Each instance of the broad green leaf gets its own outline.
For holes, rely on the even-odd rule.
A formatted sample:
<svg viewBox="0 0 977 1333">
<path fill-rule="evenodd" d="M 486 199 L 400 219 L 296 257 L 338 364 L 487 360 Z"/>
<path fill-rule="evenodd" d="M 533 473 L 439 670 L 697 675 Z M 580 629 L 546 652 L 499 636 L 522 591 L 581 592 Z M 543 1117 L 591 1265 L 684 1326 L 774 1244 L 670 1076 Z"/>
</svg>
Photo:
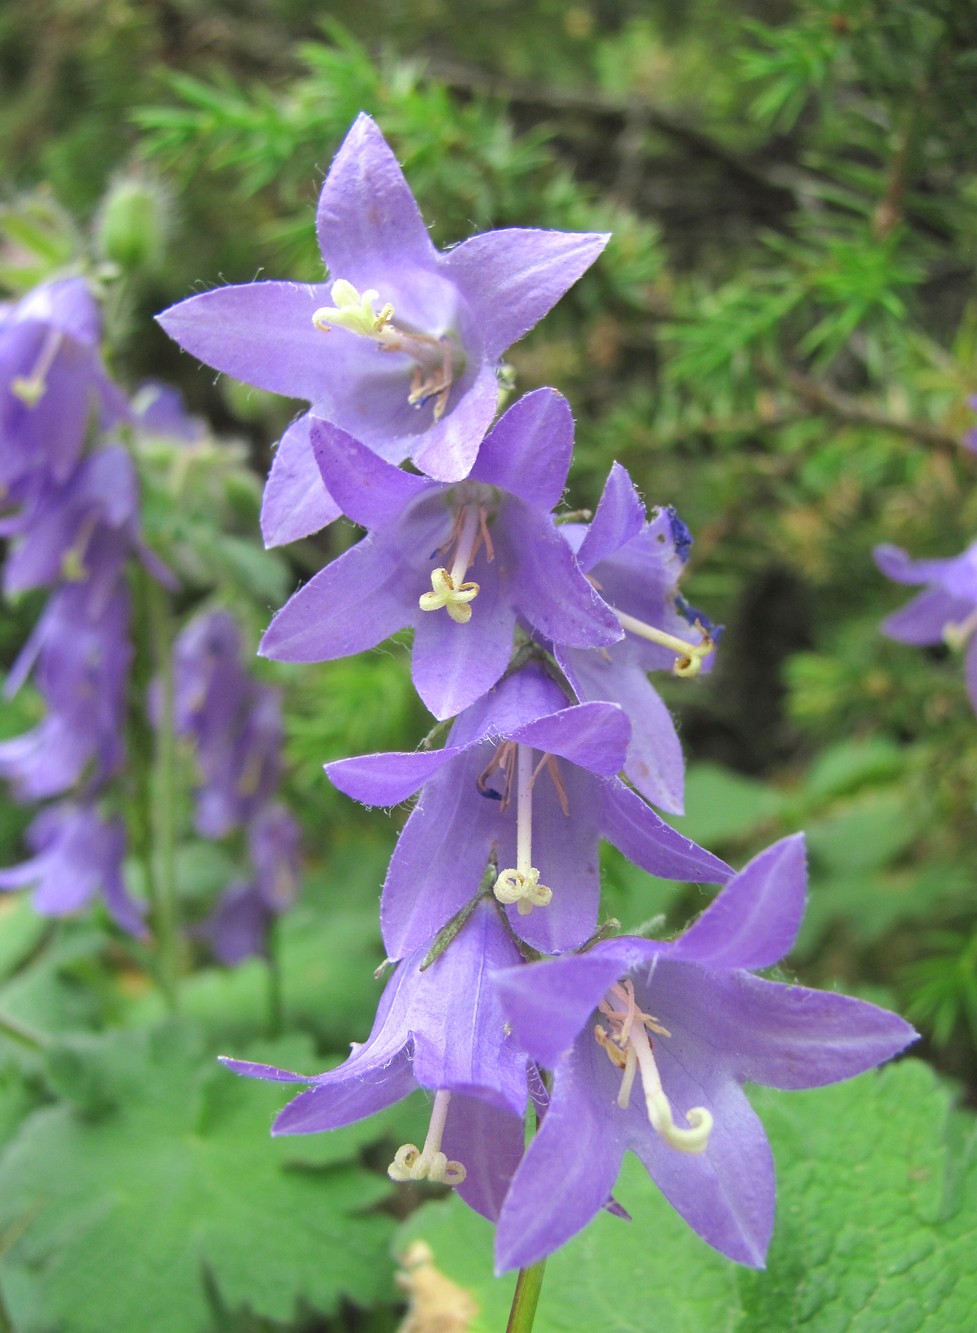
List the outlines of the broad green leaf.
<svg viewBox="0 0 977 1333">
<path fill-rule="evenodd" d="M 214 1327 L 214 1304 L 225 1311 L 246 1310 L 281 1323 L 294 1318 L 300 1305 L 322 1313 L 333 1311 L 345 1294 L 369 1305 L 390 1297 L 389 1220 L 374 1210 L 390 1184 L 349 1162 L 371 1128 L 368 1124 L 331 1136 L 327 1165 L 301 1166 L 319 1151 L 291 1138 L 272 1140 L 267 1133 L 273 1112 L 300 1089 L 240 1079 L 218 1066 L 194 1030 L 173 1024 L 151 1031 L 118 1034 L 82 1045 L 54 1060 L 52 1080 L 66 1091 L 65 1080 L 84 1063 L 87 1071 L 76 1102 L 50 1106 L 30 1116 L 0 1161 L 0 1233 L 17 1236 L 0 1262 L 4 1295 L 18 1333 L 89 1333 L 150 1328 L 156 1333 L 201 1333 Z M 288 1042 L 255 1053 L 287 1067 L 318 1062 L 305 1043 Z"/>
</svg>

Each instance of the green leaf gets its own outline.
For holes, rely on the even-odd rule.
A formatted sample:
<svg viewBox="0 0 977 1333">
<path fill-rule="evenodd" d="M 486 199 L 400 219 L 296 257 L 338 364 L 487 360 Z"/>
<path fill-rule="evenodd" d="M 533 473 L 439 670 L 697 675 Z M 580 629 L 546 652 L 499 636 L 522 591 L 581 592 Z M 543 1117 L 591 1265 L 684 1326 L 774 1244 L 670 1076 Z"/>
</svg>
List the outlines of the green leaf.
<svg viewBox="0 0 977 1333">
<path fill-rule="evenodd" d="M 740 1268 L 710 1250 L 666 1203 L 635 1158 L 627 1158 L 614 1195 L 633 1215 L 631 1225 L 602 1212 L 583 1233 L 548 1260 L 534 1333 L 577 1333 L 581 1329 L 644 1333 L 651 1327 L 714 1333 L 782 1333 L 789 1329 L 847 1333 L 933 1333 L 970 1327 L 977 1302 L 977 1273 L 972 1258 L 977 1235 L 977 1131 L 972 1117 L 950 1112 L 950 1095 L 923 1063 L 907 1061 L 847 1083 L 803 1093 L 757 1090 L 751 1095 L 772 1140 L 778 1175 L 778 1216 L 765 1272 Z M 398 1251 L 421 1238 L 433 1249 L 435 1265 L 448 1277 L 471 1292 L 480 1309 L 471 1333 L 488 1333 L 504 1326 L 514 1284 L 513 1274 L 496 1280 L 491 1273 L 492 1227 L 455 1199 L 421 1208 L 399 1232 Z"/>
<path fill-rule="evenodd" d="M 85 1062 L 88 1088 L 99 1087 L 99 1106 L 58 1104 L 32 1114 L 0 1160 L 0 1234 L 15 1236 L 0 1266 L 10 1316 L 20 1333 L 104 1333 L 109 1329 L 153 1328 L 154 1333 L 193 1333 L 214 1328 L 214 1305 L 226 1312 L 246 1308 L 261 1317 L 287 1323 L 301 1305 L 326 1314 L 347 1294 L 368 1305 L 391 1296 L 388 1252 L 391 1221 L 372 1209 L 389 1191 L 389 1182 L 348 1162 L 373 1127 L 364 1124 L 328 1137 L 327 1165 L 294 1139 L 271 1140 L 267 1132 L 272 1113 L 298 1089 L 237 1078 L 217 1065 L 194 1030 L 174 1023 L 148 1032 L 118 1034 L 79 1046 L 56 1060 L 54 1080 L 63 1082 L 73 1063 Z M 320 1062 L 306 1042 L 263 1047 L 261 1057 L 286 1066 L 314 1067 Z"/>
</svg>

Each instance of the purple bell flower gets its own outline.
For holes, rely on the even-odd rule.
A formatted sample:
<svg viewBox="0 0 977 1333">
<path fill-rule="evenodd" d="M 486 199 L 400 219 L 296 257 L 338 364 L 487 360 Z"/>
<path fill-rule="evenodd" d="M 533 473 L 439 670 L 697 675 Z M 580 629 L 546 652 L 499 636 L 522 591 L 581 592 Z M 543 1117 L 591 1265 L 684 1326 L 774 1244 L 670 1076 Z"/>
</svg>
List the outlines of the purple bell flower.
<svg viewBox="0 0 977 1333">
<path fill-rule="evenodd" d="M 271 1127 L 274 1135 L 320 1132 L 353 1123 L 395 1104 L 419 1086 L 435 1093 L 431 1127 L 424 1146 L 403 1145 L 390 1168 L 393 1179 L 432 1179 L 455 1185 L 468 1205 L 494 1220 L 523 1149 L 524 1113 L 528 1097 L 527 1060 L 506 1029 L 499 1000 L 487 979 L 491 972 L 517 964 L 520 957 L 491 904 L 483 902 L 450 945 L 427 970 L 420 970 L 426 951 L 421 949 L 399 963 L 384 991 L 370 1035 L 364 1043 L 353 1043 L 350 1058 L 325 1074 L 305 1076 L 265 1065 L 223 1058 L 232 1071 L 248 1076 L 313 1085 L 285 1107 Z"/>
<path fill-rule="evenodd" d="M 73 278 L 41 285 L 8 309 L 0 327 L 0 485 L 20 501 L 36 476 L 50 477 L 56 483 L 64 482 L 77 464 L 91 418 L 96 414 L 105 430 L 128 416 L 125 398 L 107 376 L 100 357 L 101 321 L 97 305 L 84 279 Z"/>
<path fill-rule="evenodd" d="M 926 588 L 904 607 L 886 618 L 881 625 L 882 632 L 892 639 L 908 644 L 925 645 L 947 644 L 954 649 L 965 650 L 966 687 L 972 706 L 977 710 L 977 542 L 960 555 L 945 559 L 913 560 L 901 549 L 891 545 L 878 546 L 873 554 L 878 567 L 890 580 L 907 584 L 928 584 Z"/>
<path fill-rule="evenodd" d="M 623 636 L 619 624 L 578 569 L 572 550 L 550 515 L 562 495 L 572 452 L 573 422 L 566 400 L 551 389 L 540 389 L 513 404 L 482 443 L 467 480 L 449 485 L 408 473 L 377 458 L 350 436 L 322 422 L 313 425 L 316 458 L 330 489 L 348 517 L 368 529 L 368 536 L 317 574 L 274 618 L 259 647 L 264 656 L 286 661 L 324 661 L 363 651 L 408 625 L 415 629 L 412 665 L 414 683 L 425 704 L 438 718 L 448 718 L 475 701 L 501 677 L 509 662 L 517 619 L 542 638 L 583 647 L 608 644 Z"/>
<path fill-rule="evenodd" d="M 121 928 L 134 935 L 144 936 L 147 932 L 143 922 L 144 906 L 132 898 L 125 887 L 122 871 L 126 842 L 124 823 L 119 818 L 103 819 L 92 806 L 66 801 L 43 809 L 28 828 L 27 841 L 35 855 L 20 865 L 0 871 L 0 891 L 35 885 L 33 905 L 40 915 L 60 917 L 74 914 L 86 906 L 101 891 L 110 914 Z"/>
<path fill-rule="evenodd" d="M 443 750 L 349 758 L 326 765 L 326 773 L 341 791 L 369 805 L 395 805 L 420 789 L 420 798 L 401 835 L 390 864 L 381 902 L 381 922 L 387 954 L 397 958 L 420 946 L 475 895 L 493 853 L 499 870 L 494 896 L 506 904 L 510 923 L 520 937 L 543 952 L 559 952 L 583 945 L 596 929 L 599 894 L 598 840 L 605 837 L 641 868 L 671 879 L 723 882 L 731 872 L 726 864 L 668 826 L 634 792 L 614 776 L 623 764 L 630 732 L 628 720 L 617 705 L 592 702 L 571 707 L 562 691 L 539 665 L 529 663 L 456 719 Z"/>
<path fill-rule="evenodd" d="M 708 623 L 693 629 L 694 615 L 677 592 L 692 536 L 671 507 L 656 509 L 650 519 L 625 469 L 615 462 L 592 523 L 567 525 L 563 530 L 577 554 L 579 565 L 603 598 L 615 611 L 626 634 L 617 643 L 598 649 L 585 650 L 557 642 L 553 652 L 580 700 L 608 700 L 619 704 L 629 716 L 632 729 L 624 771 L 639 792 L 660 808 L 675 814 L 683 813 L 684 759 L 672 717 L 646 675 L 651 670 L 671 670 L 682 675 L 694 675 L 711 667 L 713 641 Z"/>
<path fill-rule="evenodd" d="M 128 634 L 130 607 L 126 584 L 117 582 L 109 591 L 98 577 L 91 582 L 63 584 L 53 595 L 7 679 L 6 692 L 12 695 L 32 670 L 49 714 L 31 731 L 0 744 L 0 775 L 13 783 L 19 800 L 34 800 L 64 793 L 87 773 L 90 787 L 95 789 L 117 771 L 124 758 L 124 729 L 127 681 L 133 653 Z"/>
<path fill-rule="evenodd" d="M 666 943 L 630 937 L 601 942 L 584 954 L 513 969 L 494 978 L 514 1034 L 530 1055 L 554 1073 L 550 1106 L 513 1179 L 497 1225 L 496 1258 L 499 1272 L 528 1265 L 559 1248 L 608 1202 L 625 1151 L 635 1151 L 673 1207 L 709 1244 L 739 1263 L 762 1268 L 773 1225 L 775 1193 L 772 1155 L 765 1133 L 741 1086 L 745 1081 L 784 1089 L 816 1087 L 851 1077 L 894 1056 L 917 1036 L 900 1017 L 860 1000 L 760 979 L 753 972 L 776 964 L 792 945 L 802 917 L 806 883 L 803 840 L 799 835 L 774 844 L 733 878 L 700 918 L 680 938 Z"/>
<path fill-rule="evenodd" d="M 379 456 L 397 464 L 409 456 L 428 475 L 446 482 L 464 478 L 497 408 L 497 371 L 502 353 L 540 320 L 596 259 L 608 239 L 607 235 L 522 229 L 499 230 L 476 236 L 443 253 L 436 250 L 399 165 L 374 122 L 361 113 L 348 134 L 323 184 L 316 227 L 330 282 L 313 285 L 268 281 L 220 288 L 194 296 L 159 315 L 160 323 L 179 344 L 204 362 L 249 384 L 312 403 L 312 412 L 360 440 Z M 342 504 L 324 489 L 309 446 L 309 416 L 302 416 L 279 444 L 265 495 L 261 525 L 268 546 L 290 541 L 319 529 L 338 515 Z"/>
</svg>

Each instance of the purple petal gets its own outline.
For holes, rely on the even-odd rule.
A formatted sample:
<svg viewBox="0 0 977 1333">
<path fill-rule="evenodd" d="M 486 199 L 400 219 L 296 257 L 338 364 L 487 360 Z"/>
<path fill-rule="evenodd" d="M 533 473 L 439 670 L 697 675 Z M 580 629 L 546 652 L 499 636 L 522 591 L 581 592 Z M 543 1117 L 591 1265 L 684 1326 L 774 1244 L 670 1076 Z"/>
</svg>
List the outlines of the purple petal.
<svg viewBox="0 0 977 1333">
<path fill-rule="evenodd" d="M 502 229 L 476 236 L 455 247 L 441 258 L 441 271 L 451 277 L 465 292 L 470 305 L 477 310 L 487 357 L 495 361 L 509 346 L 536 325 L 597 258 L 609 239 L 609 234 L 579 233 L 525 229 Z"/>
<path fill-rule="evenodd" d="M 321 1076 L 314 1087 L 298 1096 L 279 1113 L 272 1127 L 272 1135 L 277 1135 L 319 1132 L 347 1125 L 380 1111 L 404 1098 L 416 1087 L 409 1050 L 403 1050 L 381 1062 L 361 1062 L 358 1070 L 349 1069 L 355 1056 L 329 1075 Z"/>
<path fill-rule="evenodd" d="M 719 859 L 663 822 L 638 796 L 617 779 L 604 780 L 602 788 L 604 804 L 603 833 L 627 858 L 652 874 L 669 879 L 723 883 L 732 875 L 731 868 Z"/>
<path fill-rule="evenodd" d="M 585 703 L 566 708 L 530 723 L 511 733 L 511 739 L 548 753 L 562 757 L 596 774 L 613 777 L 623 765 L 630 733 L 630 725 L 624 711 L 615 705 L 607 703 Z"/>
<path fill-rule="evenodd" d="M 690 1076 L 680 1064 L 661 1051 L 668 1041 L 656 1043 L 656 1055 L 664 1087 L 677 1112 L 682 1114 L 693 1106 L 708 1106 L 715 1120 L 707 1150 L 700 1155 L 688 1155 L 671 1149 L 645 1121 L 633 1146 L 670 1204 L 703 1239 L 729 1258 L 752 1267 L 763 1268 L 774 1221 L 775 1187 L 773 1159 L 764 1129 L 741 1089 L 729 1079 L 711 1077 L 708 1066 L 703 1067 L 701 1080 Z M 633 1096 L 629 1114 L 644 1119 L 640 1095 Z"/>
<path fill-rule="evenodd" d="M 436 932 L 475 894 L 486 868 L 489 851 L 498 820 L 496 803 L 483 799 L 453 769 L 425 786 L 422 799 L 406 823 L 391 858 L 381 900 L 381 924 L 384 946 L 389 957 L 396 958 L 426 946 Z M 464 836 L 459 836 L 453 827 L 459 807 L 462 813 L 458 820 Z"/>
<path fill-rule="evenodd" d="M 762 852 L 728 882 L 721 893 L 698 919 L 675 943 L 669 953 L 670 958 L 699 963 L 714 968 L 765 968 L 779 962 L 793 946 L 803 916 L 807 882 L 804 834 L 797 834 L 781 840 Z"/>
<path fill-rule="evenodd" d="M 968 697 L 974 710 L 977 711 L 977 637 L 971 636 L 967 648 L 965 658 L 965 678 Z"/>
<path fill-rule="evenodd" d="M 364 113 L 360 113 L 334 158 L 319 198 L 316 227 L 321 251 L 333 279 L 345 279 L 360 288 L 380 287 L 381 277 L 376 270 L 385 263 L 398 266 L 406 260 L 435 269 L 437 256 L 420 212 L 398 162 L 374 121 Z"/>
<path fill-rule="evenodd" d="M 275 281 L 221 287 L 189 298 L 156 316 L 167 333 L 187 351 L 210 366 L 243 381 L 278 394 L 311 401 L 327 388 L 335 350 L 326 344 L 327 336 L 313 326 L 312 314 L 329 301 L 328 287 Z"/>
<path fill-rule="evenodd" d="M 626 639 L 601 650 L 556 650 L 557 660 L 579 698 L 591 700 L 610 700 L 623 708 L 631 723 L 631 734 L 624 767 L 626 775 L 641 795 L 667 813 L 681 815 L 684 810 L 684 757 L 673 719 L 632 652 L 630 642 Z"/>
<path fill-rule="evenodd" d="M 403 587 L 403 570 L 399 561 L 391 557 L 390 549 L 369 535 L 314 576 L 274 617 L 259 646 L 259 654 L 277 661 L 310 662 L 331 660 L 372 648 L 408 623 L 408 606 Z"/>
<path fill-rule="evenodd" d="M 533 1058 L 546 1068 L 554 1069 L 575 1041 L 606 991 L 627 969 L 630 954 L 619 946 L 619 940 L 600 943 L 583 954 L 523 965 L 493 974 L 492 983 L 498 991 L 509 1023 L 517 1040 Z"/>
<path fill-rule="evenodd" d="M 880 625 L 881 632 L 899 642 L 924 646 L 943 642 L 944 629 L 948 624 L 963 620 L 973 608 L 972 604 L 952 596 L 941 587 L 931 587 L 918 594 L 904 607 L 885 618 Z"/>
<path fill-rule="evenodd" d="M 480 591 L 472 606 L 472 619 L 466 624 L 455 623 L 443 608 L 429 613 L 419 609 L 412 616 L 415 632 L 412 657 L 412 676 L 417 693 L 437 719 L 455 716 L 489 691 L 502 676 L 510 661 L 516 619 L 505 590 L 499 586 L 499 567 L 497 562 L 489 563 L 481 556 L 467 575 L 479 583 Z"/>
<path fill-rule="evenodd" d="M 505 524 L 498 523 L 496 543 L 499 557 L 511 567 L 511 595 L 518 613 L 542 637 L 552 642 L 579 647 L 594 647 L 616 642 L 624 636 L 616 617 L 580 571 L 570 546 L 548 519 L 544 519 L 518 499 L 512 498 L 505 503 Z"/>
<path fill-rule="evenodd" d="M 612 467 L 593 520 L 588 527 L 577 554 L 580 565 L 584 572 L 590 572 L 596 564 L 612 555 L 641 532 L 646 520 L 645 508 L 626 470 L 616 461 Z"/>
<path fill-rule="evenodd" d="M 224 1056 L 217 1056 L 218 1060 L 227 1068 L 238 1075 L 282 1082 L 314 1083 L 318 1075 L 303 1075 L 261 1063 L 250 1062 Z"/>
<path fill-rule="evenodd" d="M 433 776 L 442 766 L 461 751 L 454 746 L 440 750 L 399 753 L 381 753 L 339 760 L 325 765 L 325 771 L 335 786 L 347 795 L 367 805 L 391 807 L 408 798 Z"/>
<path fill-rule="evenodd" d="M 556 1073 L 551 1104 L 515 1175 L 499 1216 L 495 1252 L 497 1273 L 525 1267 L 553 1252 L 589 1223 L 610 1197 L 624 1151 L 623 1135 L 616 1132 L 604 1098 L 596 1096 L 588 1058 L 580 1060 L 576 1049 Z"/>
<path fill-rule="evenodd" d="M 453 387 L 448 410 L 441 420 L 417 434 L 411 457 L 418 468 L 431 478 L 443 482 L 456 482 L 468 476 L 476 459 L 480 445 L 496 413 L 499 392 L 496 368 L 490 363 L 482 362 L 469 385 L 461 384 Z"/>
<path fill-rule="evenodd" d="M 261 510 L 261 529 L 265 545 L 269 548 L 295 541 L 319 531 L 333 521 L 342 511 L 323 483 L 313 452 L 310 434 L 312 419 L 307 412 L 295 421 L 284 434 L 275 452 L 263 496 Z"/>
<path fill-rule="evenodd" d="M 710 978 L 710 1004 L 702 1019 L 701 1058 L 710 1063 L 709 1052 L 723 1051 L 721 1062 L 738 1079 L 784 1089 L 816 1087 L 850 1078 L 895 1056 L 919 1036 L 900 1016 L 868 1003 L 843 995 L 767 981 L 742 972 Z M 689 1014 L 702 1007 L 702 979 L 696 971 L 661 959 L 654 982 L 677 1012 Z"/>
<path fill-rule="evenodd" d="M 442 1141 L 442 1148 L 449 1160 L 460 1161 L 466 1168 L 466 1178 L 456 1191 L 470 1207 L 493 1222 L 497 1219 L 513 1176 L 523 1155 L 525 1129 L 523 1117 L 500 1109 L 478 1098 L 455 1095 L 450 1106 Z"/>
<path fill-rule="evenodd" d="M 563 495 L 573 447 L 573 420 L 567 400 L 553 389 L 543 388 L 526 395 L 511 406 L 483 442 L 470 474 L 471 479 L 498 487 L 518 497 L 532 508 L 547 513 L 559 503 Z"/>
<path fill-rule="evenodd" d="M 432 489 L 431 483 L 383 460 L 338 426 L 313 417 L 311 423 L 312 452 L 323 484 L 334 497 L 342 512 L 354 522 L 367 529 L 386 527 L 396 522 L 409 503 Z"/>
</svg>

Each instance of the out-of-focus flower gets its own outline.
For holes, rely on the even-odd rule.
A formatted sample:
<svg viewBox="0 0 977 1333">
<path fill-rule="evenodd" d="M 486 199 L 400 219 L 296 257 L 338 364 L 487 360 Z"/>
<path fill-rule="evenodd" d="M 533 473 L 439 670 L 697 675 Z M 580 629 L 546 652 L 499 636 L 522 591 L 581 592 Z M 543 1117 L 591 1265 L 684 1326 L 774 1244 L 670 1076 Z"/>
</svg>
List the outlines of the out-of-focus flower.
<svg viewBox="0 0 977 1333">
<path fill-rule="evenodd" d="M 881 624 L 882 633 L 900 642 L 919 645 L 932 645 L 945 643 L 953 649 L 965 651 L 965 670 L 967 690 L 972 706 L 977 709 L 977 542 L 960 555 L 945 559 L 914 560 L 904 551 L 892 545 L 878 546 L 874 553 L 877 566 L 891 580 L 907 584 L 924 584 L 929 585 L 903 608 L 889 616 Z"/>
<path fill-rule="evenodd" d="M 28 828 L 27 841 L 35 855 L 17 866 L 0 871 L 0 889 L 9 890 L 35 885 L 33 904 L 41 915 L 66 916 L 81 910 L 101 891 L 112 918 L 125 930 L 136 935 L 146 935 L 143 919 L 144 909 L 126 890 L 122 872 L 126 841 L 124 824 L 117 818 L 104 819 L 93 806 L 67 801 L 44 808 Z"/>
</svg>

